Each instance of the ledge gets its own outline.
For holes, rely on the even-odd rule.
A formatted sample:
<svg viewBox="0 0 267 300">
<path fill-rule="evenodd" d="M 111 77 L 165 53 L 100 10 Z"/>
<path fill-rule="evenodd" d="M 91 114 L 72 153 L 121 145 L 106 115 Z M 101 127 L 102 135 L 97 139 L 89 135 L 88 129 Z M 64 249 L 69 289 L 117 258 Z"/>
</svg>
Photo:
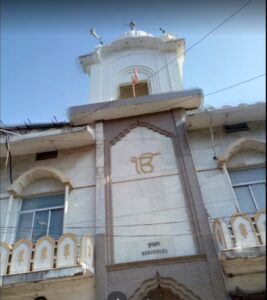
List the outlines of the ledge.
<svg viewBox="0 0 267 300">
<path fill-rule="evenodd" d="M 165 265 L 168 264 L 183 263 L 201 261 L 205 261 L 207 258 L 205 254 L 200 254 L 198 255 L 194 255 L 178 257 L 173 257 L 161 259 L 155 259 L 131 262 L 114 264 L 106 266 L 107 271 L 114 271 L 128 269 L 139 268 L 143 268 L 149 266 Z"/>
<path fill-rule="evenodd" d="M 266 246 L 264 245 L 260 246 L 243 248 L 235 248 L 223 250 L 220 251 L 221 256 L 220 260 L 226 260 L 241 259 L 258 258 L 256 257 L 266 256 Z"/>
<path fill-rule="evenodd" d="M 77 267 L 71 267 L 54 269 L 50 270 L 39 271 L 33 272 L 2 276 L 2 285 L 4 286 L 10 285 L 28 283 L 54 279 L 52 280 L 61 280 L 66 278 L 67 277 L 88 276 L 94 276 L 94 273 L 91 272 L 87 270 L 80 266 L 75 266 Z"/>
<path fill-rule="evenodd" d="M 13 156 L 18 155 L 23 155 L 35 153 L 40 152 L 53 151 L 73 148 L 78 147 L 87 146 L 95 144 L 95 138 L 94 129 L 88 126 L 84 126 L 82 127 L 76 127 L 66 128 L 56 129 L 58 128 L 43 130 L 45 131 L 31 131 L 25 134 L 18 136 L 14 136 L 10 137 L 9 142 L 10 148 Z M 0 145 L 1 149 L 0 154 L 1 157 L 6 157 L 6 152 L 5 139 L 1 138 L 0 141 Z"/>
<path fill-rule="evenodd" d="M 265 273 L 266 269 L 266 246 L 257 246 L 259 247 L 254 247 L 238 249 L 234 249 L 222 250 L 220 253 L 220 259 L 224 273 L 230 277 L 245 274 Z"/>
<path fill-rule="evenodd" d="M 107 101 L 103 102 L 71 107 L 68 110 L 69 120 L 75 125 L 89 124 L 97 121 L 117 119 L 122 118 L 154 113 L 171 110 L 176 108 L 191 109 L 199 108 L 202 104 L 202 100 L 203 94 L 201 89 L 194 89 L 192 90 L 185 90 L 173 92 L 151 95 L 143 96 L 132 98 Z"/>
</svg>

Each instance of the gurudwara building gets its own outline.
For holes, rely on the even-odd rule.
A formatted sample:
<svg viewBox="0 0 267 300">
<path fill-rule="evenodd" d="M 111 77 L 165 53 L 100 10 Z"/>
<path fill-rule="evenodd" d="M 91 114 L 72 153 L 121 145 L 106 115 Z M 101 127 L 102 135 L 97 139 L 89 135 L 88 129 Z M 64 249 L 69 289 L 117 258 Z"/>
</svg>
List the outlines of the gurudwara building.
<svg viewBox="0 0 267 300">
<path fill-rule="evenodd" d="M 229 106 L 216 109 L 203 107 L 203 94 L 201 89 L 184 90 L 182 86 L 185 41 L 165 32 L 159 38 L 138 30 L 132 23 L 130 30 L 109 45 L 99 45 L 93 52 L 80 57 L 81 67 L 90 77 L 90 104 L 73 106 L 68 109 L 69 122 L 5 126 L 1 126 L 1 299 L 12 300 L 71 300 L 134 300 L 177 299 L 182 300 L 265 299 L 265 217 L 265 104 L 261 102 L 249 105 Z"/>
</svg>

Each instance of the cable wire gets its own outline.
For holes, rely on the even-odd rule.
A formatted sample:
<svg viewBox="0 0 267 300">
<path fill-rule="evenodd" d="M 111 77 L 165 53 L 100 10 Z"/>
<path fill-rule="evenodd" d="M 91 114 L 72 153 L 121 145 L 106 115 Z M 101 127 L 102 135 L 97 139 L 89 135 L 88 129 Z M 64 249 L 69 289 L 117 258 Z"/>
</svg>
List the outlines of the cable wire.
<svg viewBox="0 0 267 300">
<path fill-rule="evenodd" d="M 154 76 L 154 75 L 158 73 L 165 68 L 170 64 L 176 60 L 181 56 L 182 56 L 192 49 L 200 43 L 217 30 L 221 27 L 237 14 L 254 0 L 249 0 L 238 9 L 232 14 L 222 22 L 206 34 L 192 45 L 188 48 L 181 54 L 177 56 L 173 59 L 171 60 L 155 72 L 147 78 L 150 78 Z"/>
</svg>

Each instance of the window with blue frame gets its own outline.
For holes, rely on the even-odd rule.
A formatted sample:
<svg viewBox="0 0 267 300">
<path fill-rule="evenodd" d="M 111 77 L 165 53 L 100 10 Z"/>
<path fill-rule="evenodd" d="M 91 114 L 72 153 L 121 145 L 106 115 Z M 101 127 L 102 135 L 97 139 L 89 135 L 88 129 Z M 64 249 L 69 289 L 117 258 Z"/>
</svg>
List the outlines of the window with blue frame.
<svg viewBox="0 0 267 300">
<path fill-rule="evenodd" d="M 63 229 L 64 202 L 64 194 L 58 194 L 56 195 L 49 195 L 27 198 L 23 198 L 19 216 L 18 227 L 16 235 L 16 240 L 24 238 L 31 240 L 33 242 L 37 241 L 41 237 L 47 235 L 57 239 L 62 235 Z"/>
</svg>

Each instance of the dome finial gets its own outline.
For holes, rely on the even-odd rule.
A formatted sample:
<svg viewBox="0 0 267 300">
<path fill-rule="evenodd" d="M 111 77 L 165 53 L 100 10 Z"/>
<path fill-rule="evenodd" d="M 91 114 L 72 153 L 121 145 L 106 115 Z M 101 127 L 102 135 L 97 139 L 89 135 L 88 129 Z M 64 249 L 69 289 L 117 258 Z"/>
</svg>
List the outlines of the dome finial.
<svg viewBox="0 0 267 300">
<path fill-rule="evenodd" d="M 135 30 L 136 24 L 134 20 L 132 20 L 129 22 L 129 26 L 131 30 Z"/>
</svg>

